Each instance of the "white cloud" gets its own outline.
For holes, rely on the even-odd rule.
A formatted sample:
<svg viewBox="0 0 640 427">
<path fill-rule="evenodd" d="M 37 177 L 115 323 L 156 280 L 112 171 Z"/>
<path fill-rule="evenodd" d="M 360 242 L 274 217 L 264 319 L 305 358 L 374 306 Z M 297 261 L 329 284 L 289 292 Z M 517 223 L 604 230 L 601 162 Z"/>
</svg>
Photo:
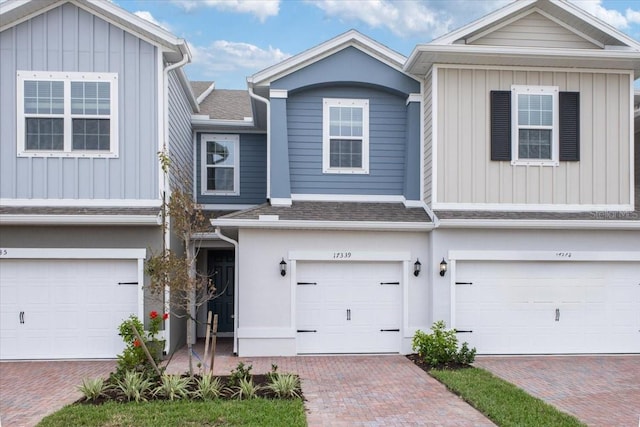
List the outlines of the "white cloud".
<svg viewBox="0 0 640 427">
<path fill-rule="evenodd" d="M 474 1 L 472 8 L 469 1 L 463 0 L 450 0 L 446 1 L 434 0 L 412 1 L 377 0 L 307 0 L 311 4 L 324 11 L 327 16 L 337 18 L 349 22 L 360 21 L 373 28 L 386 28 L 394 34 L 401 37 L 420 37 L 428 40 L 446 33 L 510 2 L 512 0 L 496 0 Z"/>
<path fill-rule="evenodd" d="M 272 16 L 277 16 L 279 12 L 280 0 L 170 0 L 187 11 L 202 7 L 211 7 L 221 11 L 229 11 L 239 13 L 247 13 L 255 15 L 261 22 Z"/>
<path fill-rule="evenodd" d="M 606 9 L 602 4 L 602 0 L 572 0 L 573 3 L 599 19 L 618 29 L 623 29 L 628 27 L 628 21 L 627 17 L 618 11 L 613 9 Z"/>
<path fill-rule="evenodd" d="M 196 46 L 190 45 L 193 57 L 190 67 L 197 69 L 197 73 L 208 79 L 219 80 L 219 76 L 231 74 L 247 76 L 277 63 L 291 56 L 274 47 L 270 46 L 266 49 L 247 43 L 218 40 L 207 46 Z M 228 85 L 221 84 L 220 87 L 228 87 Z"/>
<path fill-rule="evenodd" d="M 170 25 L 165 22 L 161 22 L 155 19 L 152 14 L 148 11 L 137 11 L 133 14 L 141 18 L 158 26 L 163 28 L 168 31 L 171 31 Z"/>
<path fill-rule="evenodd" d="M 625 16 L 627 20 L 630 24 L 640 24 L 640 10 L 637 10 L 627 9 L 625 15 Z"/>
</svg>

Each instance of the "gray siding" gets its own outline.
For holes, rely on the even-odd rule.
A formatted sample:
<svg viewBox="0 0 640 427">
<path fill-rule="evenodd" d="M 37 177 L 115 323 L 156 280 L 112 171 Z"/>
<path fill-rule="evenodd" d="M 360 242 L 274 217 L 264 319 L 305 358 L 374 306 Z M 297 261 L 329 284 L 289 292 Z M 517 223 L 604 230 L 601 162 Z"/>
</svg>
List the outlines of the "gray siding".
<svg viewBox="0 0 640 427">
<path fill-rule="evenodd" d="M 471 44 L 502 46 L 537 47 L 554 48 L 585 49 L 594 49 L 599 47 L 566 28 L 554 22 L 541 14 L 535 12 L 527 15 L 522 18 L 484 36 L 472 42 Z"/>
<path fill-rule="evenodd" d="M 171 184 L 183 186 L 187 190 L 193 188 L 192 184 L 193 174 L 193 161 L 191 119 L 192 110 L 186 95 L 175 72 L 177 71 L 171 71 L 168 76 L 168 144 L 172 167 Z"/>
<path fill-rule="evenodd" d="M 157 49 L 152 45 L 71 4 L 67 3 L 0 33 L 0 146 L 0 198 L 96 199 L 158 199 L 157 125 Z M 59 71 L 118 72 L 119 92 L 118 118 L 119 122 L 119 158 L 16 158 L 16 74 L 17 70 Z"/>
<path fill-rule="evenodd" d="M 354 194 L 377 195 L 402 195 L 404 188 L 404 174 L 406 143 L 406 125 L 407 115 L 406 98 L 383 91 L 370 88 L 334 87 L 307 90 L 290 95 L 287 101 L 287 113 L 289 152 L 289 164 L 291 180 L 291 192 L 295 194 Z M 322 169 L 322 97 L 369 99 L 370 144 L 369 149 L 369 174 L 323 174 Z"/>
<path fill-rule="evenodd" d="M 424 132 L 424 175 L 423 180 L 424 200 L 427 205 L 431 206 L 432 200 L 433 152 L 432 146 L 433 136 L 432 138 L 433 132 L 432 128 L 433 122 L 433 97 L 432 76 L 432 72 L 430 71 L 425 78 L 424 85 L 424 96 L 423 100 L 424 112 L 423 126 Z"/>
<path fill-rule="evenodd" d="M 222 196 L 202 195 L 201 178 L 201 141 L 202 133 L 198 133 L 197 138 L 196 161 L 196 190 L 198 204 L 260 204 L 266 202 L 266 134 L 240 134 L 240 191 L 239 195 L 231 196 Z"/>
</svg>

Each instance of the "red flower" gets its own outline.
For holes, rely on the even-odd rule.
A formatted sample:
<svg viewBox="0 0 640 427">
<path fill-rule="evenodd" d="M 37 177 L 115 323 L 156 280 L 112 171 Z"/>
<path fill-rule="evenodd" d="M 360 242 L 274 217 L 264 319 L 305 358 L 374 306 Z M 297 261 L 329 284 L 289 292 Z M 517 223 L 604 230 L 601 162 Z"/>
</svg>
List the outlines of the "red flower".
<svg viewBox="0 0 640 427">
<path fill-rule="evenodd" d="M 163 316 L 163 320 L 167 320 L 169 318 L 169 314 L 168 313 L 164 313 Z"/>
<path fill-rule="evenodd" d="M 140 341 L 137 339 L 135 339 L 133 343 L 134 347 L 140 347 Z"/>
<path fill-rule="evenodd" d="M 158 314 L 157 311 L 151 311 L 150 314 L 150 318 L 153 319 L 157 318 Z"/>
</svg>

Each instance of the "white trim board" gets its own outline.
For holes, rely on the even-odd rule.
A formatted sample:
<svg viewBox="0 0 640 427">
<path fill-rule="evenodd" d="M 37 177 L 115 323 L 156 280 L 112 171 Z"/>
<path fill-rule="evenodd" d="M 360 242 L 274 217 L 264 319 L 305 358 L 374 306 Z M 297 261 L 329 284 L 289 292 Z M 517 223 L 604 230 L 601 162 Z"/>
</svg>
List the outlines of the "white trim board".
<svg viewBox="0 0 640 427">
<path fill-rule="evenodd" d="M 640 261 L 640 251 L 566 251 L 562 250 L 550 251 L 480 251 L 450 250 L 447 257 L 451 260 L 466 261 L 464 260 L 487 261 L 560 261 L 564 262 L 571 261 L 600 261 L 615 262 Z"/>
<path fill-rule="evenodd" d="M 146 257 L 146 249 L 123 249 L 119 248 L 115 249 L 109 248 L 0 248 L 0 259 L 137 259 L 144 260 Z"/>
<path fill-rule="evenodd" d="M 403 203 L 407 201 L 403 195 L 372 195 L 350 194 L 291 194 L 291 200 L 296 201 L 314 201 L 337 202 L 361 202 L 384 203 Z"/>
<path fill-rule="evenodd" d="M 294 220 L 264 220 L 254 219 L 220 218 L 211 220 L 212 226 L 225 227 L 257 228 L 274 229 L 324 229 L 347 230 L 388 231 L 409 231 L 407 232 L 431 231 L 434 227 L 433 223 L 429 222 L 388 222 L 366 221 L 316 221 Z"/>
<path fill-rule="evenodd" d="M 504 203 L 439 203 L 435 202 L 432 206 L 432 210 L 478 211 L 493 211 L 516 212 L 615 212 L 633 212 L 635 208 L 633 204 L 612 204 L 608 205 L 604 204 L 526 204 Z"/>
<path fill-rule="evenodd" d="M 154 226 L 162 224 L 159 215 L 10 215 L 0 214 L 0 225 L 49 225 L 128 225 L 150 225 Z"/>
<path fill-rule="evenodd" d="M 160 208 L 162 203 L 161 199 L 22 199 L 0 198 L 0 205 L 7 207 L 114 207 L 135 207 L 139 208 L 150 207 L 155 207 Z"/>
<path fill-rule="evenodd" d="M 513 219 L 439 219 L 437 228 L 467 228 L 518 229 L 640 229 L 640 216 L 637 221 L 627 220 L 539 220 Z"/>
</svg>

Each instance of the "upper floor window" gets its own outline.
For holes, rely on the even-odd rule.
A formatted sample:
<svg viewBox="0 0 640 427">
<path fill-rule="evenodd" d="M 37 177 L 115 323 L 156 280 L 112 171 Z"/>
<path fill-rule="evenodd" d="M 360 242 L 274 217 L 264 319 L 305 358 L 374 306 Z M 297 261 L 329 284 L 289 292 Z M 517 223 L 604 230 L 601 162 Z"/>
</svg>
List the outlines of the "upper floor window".
<svg viewBox="0 0 640 427">
<path fill-rule="evenodd" d="M 557 87 L 543 86 L 519 86 L 513 85 L 510 91 L 495 90 L 490 92 L 491 160 L 510 161 L 512 165 L 527 165 L 556 166 L 563 161 L 579 161 L 580 153 L 580 93 L 559 91 Z"/>
<path fill-rule="evenodd" d="M 201 151 L 201 178 L 202 194 L 209 195 L 235 195 L 239 194 L 239 135 L 220 135 L 210 134 L 202 136 Z"/>
<path fill-rule="evenodd" d="M 369 170 L 369 105 L 368 100 L 352 99 L 342 99 L 324 98 L 323 103 L 323 173 L 354 173 L 367 174 Z"/>
<path fill-rule="evenodd" d="M 117 73 L 45 72 L 19 71 L 17 75 L 17 106 L 18 156 L 116 157 L 118 153 L 117 132 Z"/>
<path fill-rule="evenodd" d="M 512 128 L 512 151 L 516 154 L 513 159 L 513 163 L 558 165 L 558 88 L 545 86 L 512 86 L 513 101 L 512 110 L 514 126 Z"/>
</svg>

